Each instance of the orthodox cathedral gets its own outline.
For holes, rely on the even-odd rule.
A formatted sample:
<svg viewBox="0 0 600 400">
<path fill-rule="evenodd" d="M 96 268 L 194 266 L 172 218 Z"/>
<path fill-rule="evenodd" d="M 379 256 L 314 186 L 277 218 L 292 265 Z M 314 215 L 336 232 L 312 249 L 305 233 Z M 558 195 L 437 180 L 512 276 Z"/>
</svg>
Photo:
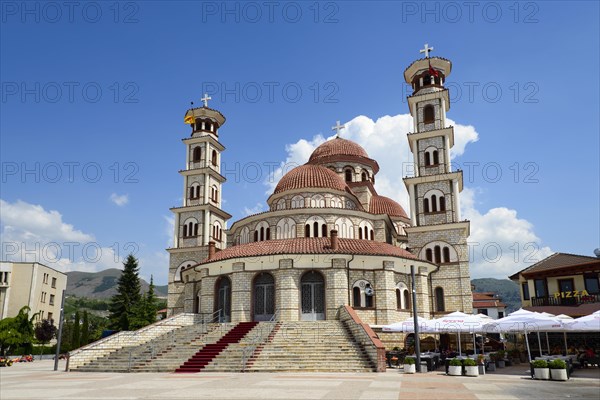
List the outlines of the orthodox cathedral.
<svg viewBox="0 0 600 400">
<path fill-rule="evenodd" d="M 414 175 L 403 178 L 410 197 L 410 216 L 396 201 L 378 194 L 375 187 L 379 165 L 359 144 L 339 137 L 340 123 L 335 128 L 339 135 L 315 148 L 307 163 L 284 174 L 267 201 L 269 210 L 236 221 L 226 228 L 231 215 L 222 209 L 221 188 L 225 181 L 220 172 L 220 159 L 224 148 L 218 136 L 226 120 L 221 112 L 208 107 L 208 96 L 203 97 L 204 106 L 187 110 L 184 121 L 191 126 L 191 135 L 183 139 L 186 150 L 185 169 L 179 171 L 183 178 L 183 206 L 171 209 L 175 216 L 174 245 L 170 250 L 168 314 L 191 312 L 214 317 L 223 322 L 261 321 L 275 319 L 283 321 L 322 320 L 336 319 L 340 306 L 351 305 L 363 322 L 376 326 L 400 321 L 412 316 L 411 269 L 414 265 L 418 314 L 429 319 L 451 311 L 473 312 L 467 246 L 470 224 L 460 216 L 460 193 L 463 187 L 462 170 L 452 171 L 449 154 L 454 142 L 453 126 L 446 126 L 446 114 L 450 106 L 448 90 L 443 86 L 453 66 L 448 59 L 428 56 L 432 49 L 425 45 L 425 57 L 413 62 L 404 72 L 404 79 L 414 89 L 407 102 L 414 122 L 413 132 L 406 133 L 414 159 Z"/>
</svg>

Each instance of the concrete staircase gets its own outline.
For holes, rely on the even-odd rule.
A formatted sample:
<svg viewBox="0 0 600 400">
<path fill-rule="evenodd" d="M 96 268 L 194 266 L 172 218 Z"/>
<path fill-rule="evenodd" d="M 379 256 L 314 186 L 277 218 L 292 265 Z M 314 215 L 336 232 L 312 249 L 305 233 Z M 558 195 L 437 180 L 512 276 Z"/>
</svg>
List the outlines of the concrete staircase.
<svg viewBox="0 0 600 400">
<path fill-rule="evenodd" d="M 189 359 L 182 364 L 175 372 L 189 373 L 200 372 L 229 346 L 238 343 L 254 328 L 258 325 L 258 322 L 241 322 L 228 332 L 215 343 L 211 343 L 206 345 Z"/>
<path fill-rule="evenodd" d="M 129 345 L 108 354 L 78 367 L 76 371 L 88 372 L 171 372 L 184 361 L 208 343 L 217 340 L 229 331 L 233 325 L 229 324 L 197 324 L 181 327 L 161 335 L 145 343 Z M 156 360 L 165 354 L 169 354 L 170 358 L 162 358 L 160 362 Z"/>
<path fill-rule="evenodd" d="M 246 372 L 372 372 L 377 369 L 361 345 L 357 343 L 345 324 L 336 320 L 320 321 L 284 322 L 278 323 L 273 333 L 263 345 L 257 347 L 255 352 L 248 362 L 246 368 Z"/>
</svg>

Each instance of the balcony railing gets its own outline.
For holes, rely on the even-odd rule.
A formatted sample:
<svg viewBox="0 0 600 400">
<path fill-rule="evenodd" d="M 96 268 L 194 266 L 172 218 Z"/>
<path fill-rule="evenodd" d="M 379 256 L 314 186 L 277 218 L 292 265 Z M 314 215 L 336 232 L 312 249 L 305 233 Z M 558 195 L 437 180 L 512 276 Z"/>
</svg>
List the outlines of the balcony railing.
<svg viewBox="0 0 600 400">
<path fill-rule="evenodd" d="M 594 303 L 600 302 L 600 294 L 588 294 L 583 296 L 559 297 L 552 296 L 542 297 L 532 297 L 531 300 L 532 306 L 577 306 L 581 304 Z"/>
</svg>

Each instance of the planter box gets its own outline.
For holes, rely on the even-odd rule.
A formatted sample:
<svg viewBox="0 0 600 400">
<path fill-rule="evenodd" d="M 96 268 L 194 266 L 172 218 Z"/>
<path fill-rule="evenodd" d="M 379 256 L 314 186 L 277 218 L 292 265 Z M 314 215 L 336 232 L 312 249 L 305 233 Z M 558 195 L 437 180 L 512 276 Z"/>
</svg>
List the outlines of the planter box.
<svg viewBox="0 0 600 400">
<path fill-rule="evenodd" d="M 475 376 L 473 377 L 479 376 L 479 370 L 478 366 L 465 366 L 465 375 L 468 376 Z"/>
<path fill-rule="evenodd" d="M 414 364 L 405 364 L 403 365 L 404 371 L 404 373 L 408 374 L 412 374 L 416 373 L 416 365 Z"/>
<path fill-rule="evenodd" d="M 478 371 L 479 375 L 485 375 L 485 365 L 478 365 Z"/>
<path fill-rule="evenodd" d="M 498 368 L 505 368 L 505 361 L 503 360 L 498 360 L 500 361 L 496 361 L 496 364 Z"/>
<path fill-rule="evenodd" d="M 451 376 L 461 376 L 462 374 L 462 366 L 454 366 L 450 365 L 449 367 L 448 374 Z"/>
<path fill-rule="evenodd" d="M 497 371 L 496 370 L 496 364 L 494 362 L 490 362 L 488 365 L 488 371 L 493 372 Z"/>
<path fill-rule="evenodd" d="M 559 381 L 565 381 L 568 379 L 567 374 L 567 370 L 565 369 L 550 369 L 550 373 L 552 380 Z"/>
<path fill-rule="evenodd" d="M 548 368 L 534 368 L 534 373 L 535 379 L 540 380 L 549 380 L 550 378 L 550 369 Z"/>
</svg>

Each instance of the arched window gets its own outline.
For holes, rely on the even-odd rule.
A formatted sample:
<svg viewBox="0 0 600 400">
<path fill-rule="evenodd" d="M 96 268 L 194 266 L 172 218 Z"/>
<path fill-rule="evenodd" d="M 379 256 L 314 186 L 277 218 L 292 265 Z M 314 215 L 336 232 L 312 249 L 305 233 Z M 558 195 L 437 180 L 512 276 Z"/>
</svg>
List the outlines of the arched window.
<svg viewBox="0 0 600 400">
<path fill-rule="evenodd" d="M 198 199 L 200 196 L 200 186 L 198 183 L 194 183 L 189 189 L 189 198 L 192 199 Z"/>
<path fill-rule="evenodd" d="M 328 236 L 327 233 L 327 225 L 323 224 L 321 227 L 321 235 L 322 237 L 326 237 Z"/>
<path fill-rule="evenodd" d="M 351 220 L 344 217 L 341 217 L 336 220 L 334 225 L 336 230 L 338 231 L 338 237 L 345 238 L 354 239 L 354 227 Z"/>
<path fill-rule="evenodd" d="M 433 262 L 433 254 L 432 249 L 428 248 L 427 250 L 426 248 L 426 260 L 432 262 Z"/>
<path fill-rule="evenodd" d="M 285 218 L 280 220 L 277 224 L 276 231 L 276 239 L 288 239 L 296 237 L 296 225 L 294 220 L 290 218 Z"/>
<path fill-rule="evenodd" d="M 341 198 L 336 197 L 332 197 L 330 200 L 330 207 L 335 208 L 343 208 L 343 204 L 342 200 L 339 199 Z"/>
<path fill-rule="evenodd" d="M 244 227 L 241 231 L 240 236 L 240 244 L 245 244 L 250 242 L 250 231 L 248 227 Z"/>
<path fill-rule="evenodd" d="M 446 209 L 445 198 L 444 196 L 440 196 L 439 199 L 439 207 L 440 211 L 445 211 Z"/>
<path fill-rule="evenodd" d="M 352 170 L 350 169 L 346 169 L 345 172 L 345 181 L 348 182 L 352 182 Z"/>
<path fill-rule="evenodd" d="M 353 301 L 354 307 L 360 307 L 373 308 L 373 298 L 374 292 L 370 282 L 362 279 L 354 283 L 352 291 L 353 291 Z"/>
<path fill-rule="evenodd" d="M 256 236 L 258 240 L 262 241 L 266 240 L 270 240 L 270 228 L 267 222 L 265 221 L 261 221 L 255 228 L 255 236 Z"/>
<path fill-rule="evenodd" d="M 372 230 L 370 230 L 370 240 L 372 240 L 373 242 L 374 238 L 374 231 Z"/>
<path fill-rule="evenodd" d="M 173 281 L 176 282 L 181 282 L 182 278 L 181 274 L 184 270 L 189 268 L 197 264 L 196 261 L 190 260 L 188 260 L 179 265 L 174 274 Z"/>
<path fill-rule="evenodd" d="M 211 158 L 212 164 L 213 166 L 217 166 L 218 162 L 217 164 L 217 152 L 214 150 L 213 149 Z"/>
<path fill-rule="evenodd" d="M 403 292 L 404 308 L 406 309 L 410 309 L 411 305 L 410 300 L 410 295 L 408 290 L 404 290 Z"/>
<path fill-rule="evenodd" d="M 430 153 L 429 152 L 425 152 L 424 155 L 424 162 L 425 166 L 427 166 L 431 165 Z"/>
<path fill-rule="evenodd" d="M 445 311 L 444 292 L 443 288 L 439 287 L 435 287 L 435 299 L 436 311 L 441 312 Z"/>
<path fill-rule="evenodd" d="M 291 203 L 291 208 L 302 208 L 305 206 L 304 199 L 303 197 L 298 195 L 293 197 Z"/>
<path fill-rule="evenodd" d="M 314 237 L 318 237 L 319 233 L 319 226 L 318 222 L 315 221 L 313 224 L 313 231 Z"/>
<path fill-rule="evenodd" d="M 183 228 L 183 237 L 187 237 L 188 235 L 187 225 L 184 225 Z"/>
<path fill-rule="evenodd" d="M 213 225 L 213 239 L 217 242 L 221 242 L 222 240 L 222 228 L 219 222 L 215 222 Z"/>
<path fill-rule="evenodd" d="M 445 263 L 449 263 L 450 261 L 450 252 L 449 247 L 445 246 L 443 249 L 443 262 Z"/>
<path fill-rule="evenodd" d="M 440 246 L 436 245 L 434 248 L 434 251 L 435 263 L 439 264 L 440 262 L 441 264 L 441 250 Z"/>
<path fill-rule="evenodd" d="M 312 197 L 310 201 L 311 207 L 316 208 L 324 208 L 325 206 L 325 200 L 323 196 L 321 195 L 316 195 Z"/>
<path fill-rule="evenodd" d="M 285 199 L 280 199 L 276 204 L 276 210 L 281 210 L 285 209 L 285 205 L 286 205 Z"/>
<path fill-rule="evenodd" d="M 429 213 L 430 211 L 429 203 L 429 199 L 428 198 L 424 198 L 423 202 L 424 206 L 424 211 L 425 213 Z"/>
<path fill-rule="evenodd" d="M 264 227 L 261 227 L 260 230 L 260 241 L 264 241 L 265 240 L 264 233 L 265 233 L 264 231 Z"/>
<path fill-rule="evenodd" d="M 436 195 L 432 195 L 431 198 L 431 211 L 433 212 L 437 212 L 438 207 L 437 206 L 437 197 Z"/>
<path fill-rule="evenodd" d="M 439 158 L 438 151 L 436 150 L 434 150 L 432 156 L 433 154 L 433 163 L 434 165 L 438 165 L 439 163 Z"/>
<path fill-rule="evenodd" d="M 374 236 L 373 227 L 371 223 L 367 221 L 362 221 L 359 225 L 359 239 L 369 240 L 374 240 Z M 362 231 L 361 233 L 361 229 L 362 227 Z"/>
<path fill-rule="evenodd" d="M 367 173 L 364 170 L 361 174 L 361 178 L 363 182 L 367 181 L 368 179 Z"/>
<path fill-rule="evenodd" d="M 423 121 L 425 124 L 432 123 L 435 121 L 434 108 L 432 105 L 426 105 L 423 111 Z"/>
<path fill-rule="evenodd" d="M 396 303 L 397 309 L 402 309 L 401 294 L 401 292 L 399 288 L 396 288 L 395 292 L 396 296 Z"/>
<path fill-rule="evenodd" d="M 306 221 L 305 234 L 306 237 L 320 237 L 318 236 L 324 237 L 327 233 L 327 226 L 326 222 L 322 217 L 318 216 L 312 216 Z"/>
<path fill-rule="evenodd" d="M 310 237 L 310 224 L 306 224 L 305 227 L 305 237 Z"/>
<path fill-rule="evenodd" d="M 208 131 L 212 131 L 212 123 L 209 121 L 205 121 L 205 130 Z"/>
<path fill-rule="evenodd" d="M 258 242 L 258 231 L 254 231 L 254 242 Z"/>
<path fill-rule="evenodd" d="M 358 308 L 362 307 L 361 300 L 361 292 L 360 287 L 356 286 L 353 289 L 353 306 Z"/>
<path fill-rule="evenodd" d="M 211 186 L 211 196 L 210 196 L 212 201 L 216 203 L 218 202 L 218 190 L 216 185 L 212 185 L 214 186 Z"/>
<path fill-rule="evenodd" d="M 362 227 L 359 227 L 358 229 L 359 235 L 359 239 L 363 239 L 363 232 Z"/>
<path fill-rule="evenodd" d="M 201 159 L 201 148 L 202 147 L 198 146 L 193 149 L 193 153 L 192 160 L 194 162 L 199 162 Z"/>
<path fill-rule="evenodd" d="M 267 227 L 266 230 L 266 240 L 270 240 L 271 238 L 270 231 L 270 227 Z"/>
</svg>

